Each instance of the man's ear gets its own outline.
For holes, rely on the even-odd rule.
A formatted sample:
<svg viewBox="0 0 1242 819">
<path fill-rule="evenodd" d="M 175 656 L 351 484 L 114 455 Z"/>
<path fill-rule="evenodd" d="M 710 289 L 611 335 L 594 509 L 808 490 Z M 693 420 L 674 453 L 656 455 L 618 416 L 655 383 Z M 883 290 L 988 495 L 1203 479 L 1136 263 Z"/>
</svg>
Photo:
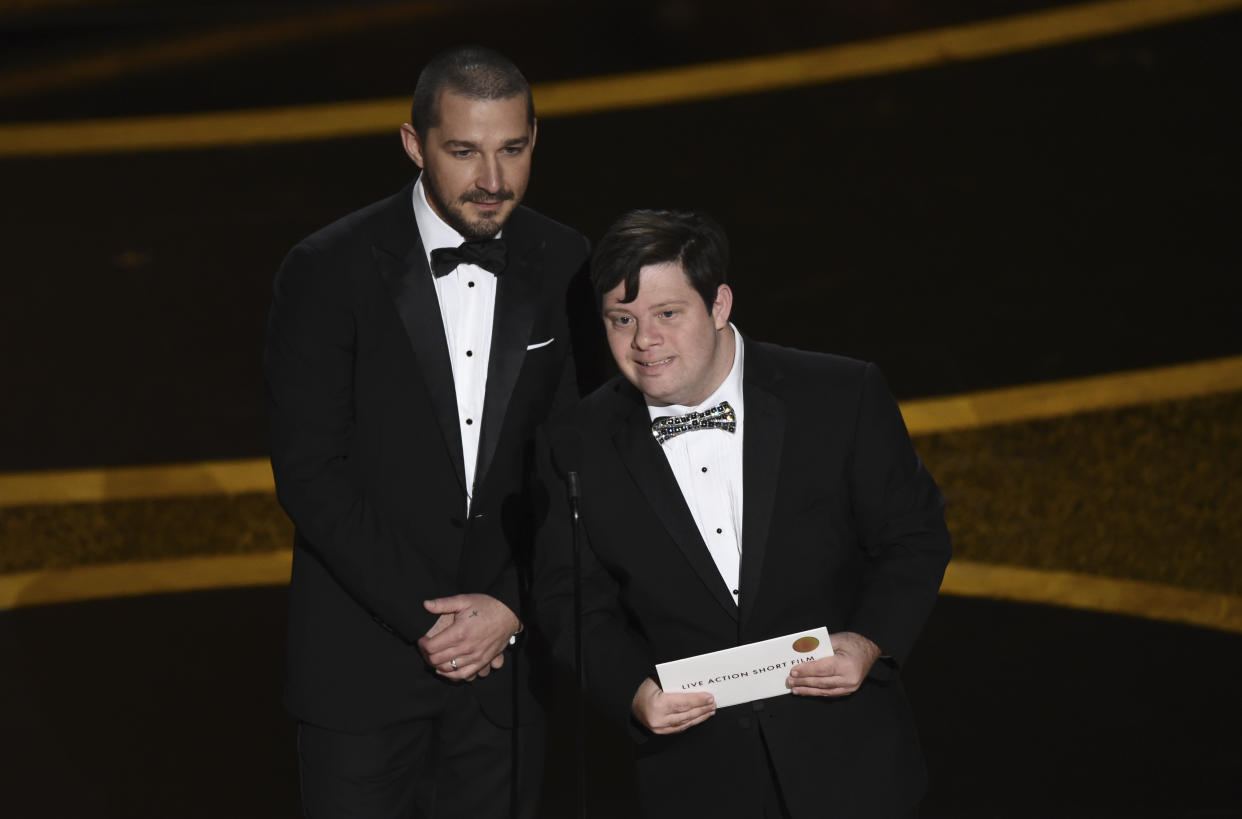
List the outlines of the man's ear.
<svg viewBox="0 0 1242 819">
<path fill-rule="evenodd" d="M 528 150 L 533 152 L 536 140 L 538 122 L 537 118 L 532 121 L 530 142 Z"/>
<path fill-rule="evenodd" d="M 727 327 L 733 300 L 731 288 L 725 283 L 718 286 L 716 297 L 712 307 L 712 314 L 716 329 L 720 330 Z"/>
<path fill-rule="evenodd" d="M 424 155 L 422 143 L 417 133 L 409 123 L 404 123 L 400 129 L 401 139 L 406 153 L 417 166 L 421 169 L 425 167 L 424 160 Z"/>
</svg>

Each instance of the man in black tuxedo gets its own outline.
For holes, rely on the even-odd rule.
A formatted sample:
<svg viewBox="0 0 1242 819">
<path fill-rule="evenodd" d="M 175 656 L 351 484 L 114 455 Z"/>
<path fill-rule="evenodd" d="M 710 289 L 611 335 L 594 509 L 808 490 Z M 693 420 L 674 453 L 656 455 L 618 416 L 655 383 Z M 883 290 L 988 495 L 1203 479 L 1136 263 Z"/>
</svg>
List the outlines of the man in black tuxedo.
<svg viewBox="0 0 1242 819">
<path fill-rule="evenodd" d="M 529 555 L 532 517 L 527 499 L 535 429 L 553 409 L 578 400 L 567 305 L 576 281 L 589 303 L 585 269 L 590 247 L 583 236 L 520 205 L 527 185 L 537 130 L 529 85 L 509 59 L 473 46 L 440 54 L 421 73 L 401 139 L 422 174 L 407 188 L 325 227 L 293 247 L 276 276 L 264 358 L 273 469 L 280 502 L 296 526 L 287 651 L 286 707 L 298 718 L 303 800 L 308 816 L 469 817 L 534 816 L 542 770 L 542 718 L 524 667 L 521 554 Z"/>
<path fill-rule="evenodd" d="M 591 275 L 613 356 L 622 373 L 541 433 L 538 468 L 545 514 L 536 543 L 535 599 L 537 618 L 567 664 L 573 656 L 573 561 L 565 478 L 577 472 L 585 544 L 582 550 L 583 651 L 588 689 L 608 714 L 627 724 L 634 738 L 639 799 L 646 817 L 892 817 L 913 815 L 925 786 L 925 769 L 899 673 L 933 604 L 951 551 L 941 494 L 912 448 L 898 408 L 876 366 L 850 359 L 783 348 L 745 338 L 729 323 L 733 295 L 726 281 L 728 241 L 713 220 L 694 214 L 636 210 L 614 224 L 596 248 Z M 710 693 L 663 693 L 656 681 L 655 664 L 821 627 L 828 627 L 835 655 L 794 667 L 785 683 L 793 694 L 717 709 Z"/>
</svg>

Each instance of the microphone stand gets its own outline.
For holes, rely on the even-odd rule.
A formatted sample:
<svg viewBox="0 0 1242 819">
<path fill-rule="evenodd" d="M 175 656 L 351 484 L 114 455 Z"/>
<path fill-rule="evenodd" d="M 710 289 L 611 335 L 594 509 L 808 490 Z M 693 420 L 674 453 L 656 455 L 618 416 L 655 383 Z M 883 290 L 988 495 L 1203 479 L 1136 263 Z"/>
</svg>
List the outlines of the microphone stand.
<svg viewBox="0 0 1242 819">
<path fill-rule="evenodd" d="M 574 652 L 577 675 L 576 730 L 577 757 L 576 768 L 576 806 L 578 819 L 586 819 L 585 748 L 585 700 L 586 678 L 583 659 L 582 622 L 581 521 L 579 509 L 580 489 L 578 472 L 569 470 L 567 477 L 569 502 L 572 524 L 572 541 L 574 580 Z"/>
</svg>

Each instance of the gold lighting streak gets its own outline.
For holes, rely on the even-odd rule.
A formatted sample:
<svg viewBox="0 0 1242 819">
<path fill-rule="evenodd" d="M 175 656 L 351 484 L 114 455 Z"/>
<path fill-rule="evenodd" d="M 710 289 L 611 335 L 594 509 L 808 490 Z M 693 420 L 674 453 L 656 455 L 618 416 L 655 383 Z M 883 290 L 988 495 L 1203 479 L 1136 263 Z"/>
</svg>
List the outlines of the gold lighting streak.
<svg viewBox="0 0 1242 819">
<path fill-rule="evenodd" d="M 1008 423 L 1242 390 L 1242 356 L 1229 358 L 903 403 L 902 411 L 913 434 Z M 1148 582 L 955 560 L 948 568 L 942 591 L 950 595 L 999 599 L 1134 616 L 1242 633 L 1242 598 Z M 247 555 L 209 556 L 56 569 L 0 575 L 0 611 L 27 606 L 147 594 L 283 584 L 289 579 L 291 552 L 285 550 Z M 0 507 L 273 491 L 271 469 L 265 458 L 175 465 L 0 474 Z"/>
<path fill-rule="evenodd" d="M 1064 416 L 1078 413 L 1242 391 L 1242 355 L 1185 364 L 904 402 L 900 405 L 910 433 L 915 435 Z M 0 507 L 78 503 L 275 491 L 271 470 L 266 458 L 165 465 L 0 473 Z"/>
<path fill-rule="evenodd" d="M 948 566 L 941 592 L 956 596 L 997 599 L 1124 615 L 1212 628 L 1242 634 L 1242 597 L 1188 589 L 1150 582 L 964 561 L 954 561 Z"/>
<path fill-rule="evenodd" d="M 0 473 L 0 507 L 103 502 L 121 500 L 213 495 L 228 495 L 252 492 L 274 492 L 274 481 L 268 459 L 238 460 L 144 466 Z"/>
<path fill-rule="evenodd" d="M 901 403 L 901 408 L 909 432 L 914 435 L 1059 417 L 1079 413 L 1242 391 L 1242 355 L 1198 362 L 976 392 L 938 398 L 920 399 Z"/>
<path fill-rule="evenodd" d="M 168 560 L 140 561 L 0 575 L 0 611 L 30 606 L 161 593 L 175 593 L 226 588 L 281 585 L 289 581 L 292 555 L 290 549 L 273 552 L 239 555 L 192 557 Z"/>
<path fill-rule="evenodd" d="M 0 76 L 0 98 L 57 91 L 63 88 L 88 82 L 99 83 L 144 73 L 253 52 L 306 40 L 441 14 L 447 7 L 443 4 L 405 2 L 310 12 L 303 10 L 295 17 L 234 26 L 224 29 L 172 38 L 155 43 L 72 58 L 43 66 L 32 66 Z"/>
<path fill-rule="evenodd" d="M 1140 30 L 1241 9 L 1242 0 L 1107 0 L 851 43 L 773 55 L 593 78 L 537 84 L 534 88 L 537 111 L 546 118 L 661 105 L 801 87 L 975 60 Z M 0 126 L 0 157 L 185 149 L 393 133 L 406 116 L 409 100 L 403 97 L 269 109 L 60 122 L 22 123 Z"/>
<path fill-rule="evenodd" d="M 1242 634 L 1242 597 L 1184 589 L 1157 583 L 957 560 L 950 563 L 941 590 L 944 594 L 1049 605 L 1187 624 Z M 266 553 L 134 562 L 0 575 L 0 611 L 32 606 L 162 593 L 200 591 L 212 589 L 285 585 L 290 578 L 291 551 L 282 550 Z"/>
</svg>

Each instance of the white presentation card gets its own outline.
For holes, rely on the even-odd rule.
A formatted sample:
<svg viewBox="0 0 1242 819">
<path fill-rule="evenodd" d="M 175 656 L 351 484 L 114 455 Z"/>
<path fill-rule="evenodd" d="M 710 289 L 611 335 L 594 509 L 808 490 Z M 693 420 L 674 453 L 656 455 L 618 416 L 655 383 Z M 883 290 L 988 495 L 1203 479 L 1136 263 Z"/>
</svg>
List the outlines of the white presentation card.
<svg viewBox="0 0 1242 819">
<path fill-rule="evenodd" d="M 833 652 L 826 627 L 815 629 L 656 665 L 661 687 L 665 693 L 705 691 L 714 694 L 717 708 L 790 693 L 784 682 L 795 665 L 831 656 Z"/>
</svg>

